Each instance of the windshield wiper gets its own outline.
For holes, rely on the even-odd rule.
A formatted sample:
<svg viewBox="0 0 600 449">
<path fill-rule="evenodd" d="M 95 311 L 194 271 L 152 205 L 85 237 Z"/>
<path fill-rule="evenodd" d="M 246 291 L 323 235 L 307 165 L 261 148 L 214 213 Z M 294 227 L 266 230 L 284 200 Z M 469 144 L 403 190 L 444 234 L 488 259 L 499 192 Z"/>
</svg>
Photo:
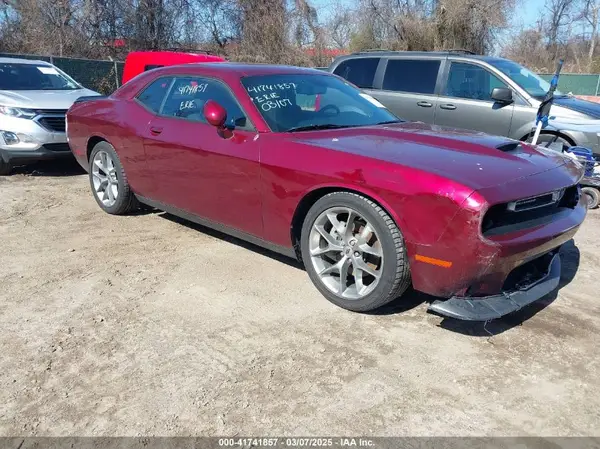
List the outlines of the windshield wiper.
<svg viewBox="0 0 600 449">
<path fill-rule="evenodd" d="M 397 123 L 402 123 L 403 121 L 404 120 L 396 119 L 394 120 L 384 121 L 376 123 L 376 125 L 392 124 Z"/>
<path fill-rule="evenodd" d="M 288 132 L 306 131 L 313 130 L 321 130 L 332 129 L 347 128 L 352 127 L 358 125 L 347 125 L 327 124 L 312 124 L 303 126 L 293 127 L 285 131 Z"/>
</svg>

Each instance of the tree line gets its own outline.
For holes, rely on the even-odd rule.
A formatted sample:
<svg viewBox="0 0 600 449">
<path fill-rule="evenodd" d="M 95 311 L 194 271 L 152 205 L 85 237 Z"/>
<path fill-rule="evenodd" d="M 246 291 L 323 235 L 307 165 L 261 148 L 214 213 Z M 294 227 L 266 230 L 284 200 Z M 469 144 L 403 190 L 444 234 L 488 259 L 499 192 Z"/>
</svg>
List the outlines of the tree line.
<svg viewBox="0 0 600 449">
<path fill-rule="evenodd" d="M 210 51 L 233 60 L 319 66 L 327 66 L 336 53 L 373 49 L 406 50 L 437 50 L 464 49 L 478 54 L 499 53 L 538 71 L 552 71 L 557 57 L 566 57 L 566 72 L 599 72 L 600 64 L 596 57 L 600 0 L 546 0 L 535 23 L 516 30 L 510 20 L 527 6 L 527 0 L 436 0 L 333 0 L 325 4 L 311 0 L 0 0 L 0 52 L 23 53 L 103 59 L 122 59 L 129 51 L 143 49 L 181 49 Z"/>
</svg>

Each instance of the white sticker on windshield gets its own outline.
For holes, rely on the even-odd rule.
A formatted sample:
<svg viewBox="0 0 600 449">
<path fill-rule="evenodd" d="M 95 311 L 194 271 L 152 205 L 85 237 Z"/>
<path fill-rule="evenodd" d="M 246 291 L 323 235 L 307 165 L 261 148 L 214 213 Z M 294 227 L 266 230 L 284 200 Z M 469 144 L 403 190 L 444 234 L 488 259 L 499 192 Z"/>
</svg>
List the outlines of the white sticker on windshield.
<svg viewBox="0 0 600 449">
<path fill-rule="evenodd" d="M 48 67 L 38 66 L 37 69 L 42 73 L 48 75 L 58 75 L 58 73 L 56 69 L 52 67 Z"/>
<path fill-rule="evenodd" d="M 360 93 L 359 95 L 367 100 L 377 107 L 381 108 L 385 108 L 385 106 L 373 97 L 369 95 L 364 93 Z"/>
</svg>

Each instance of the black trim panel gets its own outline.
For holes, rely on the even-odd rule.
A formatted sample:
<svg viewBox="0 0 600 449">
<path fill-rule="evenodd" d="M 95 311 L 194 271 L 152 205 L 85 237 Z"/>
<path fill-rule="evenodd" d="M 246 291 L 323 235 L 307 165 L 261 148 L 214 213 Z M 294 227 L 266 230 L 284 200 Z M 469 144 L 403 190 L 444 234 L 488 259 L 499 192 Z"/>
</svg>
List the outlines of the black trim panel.
<svg viewBox="0 0 600 449">
<path fill-rule="evenodd" d="M 558 288 L 561 274 L 561 262 L 559 254 L 554 254 L 547 269 L 546 274 L 540 279 L 527 286 L 507 292 L 480 298 L 462 297 L 454 296 L 446 301 L 436 300 L 429 306 L 428 311 L 444 316 L 457 319 L 471 321 L 489 321 L 517 311 L 534 302 Z"/>
<path fill-rule="evenodd" d="M 293 247 L 286 247 L 275 244 L 255 236 L 231 227 L 196 215 L 186 211 L 136 194 L 136 198 L 142 203 L 192 222 L 215 230 L 280 254 L 297 260 L 296 252 Z"/>
<path fill-rule="evenodd" d="M 71 151 L 52 151 L 42 146 L 40 148 L 34 151 L 28 150 L 14 150 L 0 149 L 0 157 L 3 161 L 12 165 L 16 165 L 45 160 L 49 160 L 74 157 Z"/>
</svg>

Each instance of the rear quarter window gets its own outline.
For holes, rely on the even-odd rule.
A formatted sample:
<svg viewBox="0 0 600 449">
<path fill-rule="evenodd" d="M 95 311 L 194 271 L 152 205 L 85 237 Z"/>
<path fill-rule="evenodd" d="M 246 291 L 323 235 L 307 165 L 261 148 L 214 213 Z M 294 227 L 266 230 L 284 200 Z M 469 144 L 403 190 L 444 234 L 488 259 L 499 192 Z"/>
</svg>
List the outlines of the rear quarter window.
<svg viewBox="0 0 600 449">
<path fill-rule="evenodd" d="M 402 92 L 428 94 L 433 94 L 435 90 L 437 78 L 441 61 L 437 60 L 390 59 L 387 64 L 382 87 L 384 90 Z"/>
<path fill-rule="evenodd" d="M 373 84 L 380 58 L 356 58 L 342 61 L 334 70 L 334 74 L 342 77 L 360 88 L 373 88 Z"/>
<path fill-rule="evenodd" d="M 137 97 L 137 101 L 153 112 L 158 114 L 159 110 L 172 81 L 172 77 L 163 77 L 165 78 L 160 78 L 154 81 L 144 89 L 141 92 Z"/>
</svg>

